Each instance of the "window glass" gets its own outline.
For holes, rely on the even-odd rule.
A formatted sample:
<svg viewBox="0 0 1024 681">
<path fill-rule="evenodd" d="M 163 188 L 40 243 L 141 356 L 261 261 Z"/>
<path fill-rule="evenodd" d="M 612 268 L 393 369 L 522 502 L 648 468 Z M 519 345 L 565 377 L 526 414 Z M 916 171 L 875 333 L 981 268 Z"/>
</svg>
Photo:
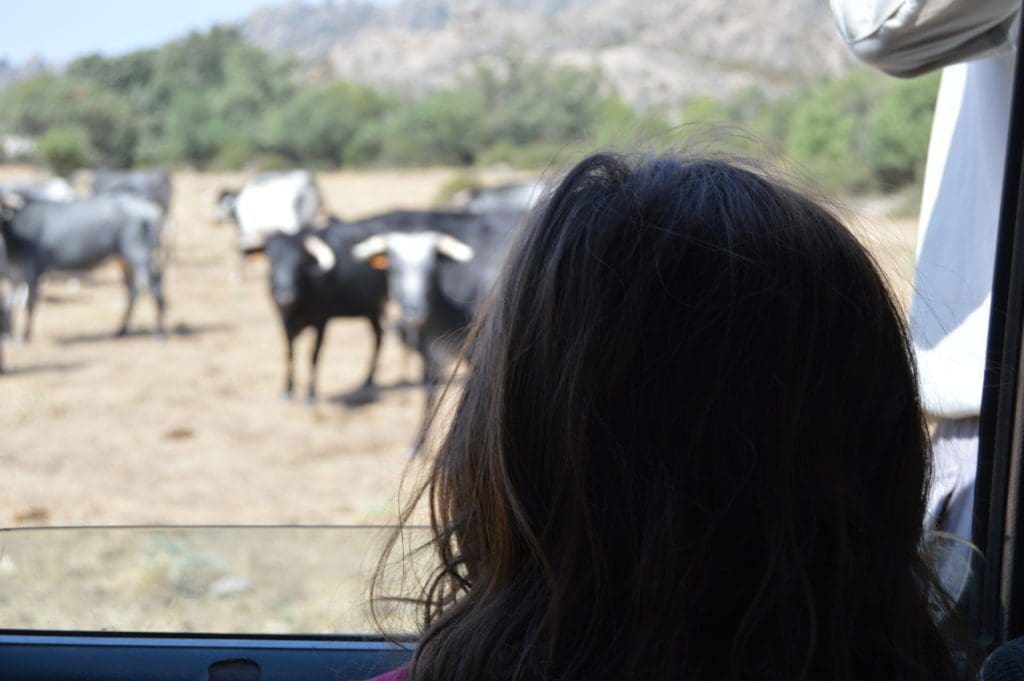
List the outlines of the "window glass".
<svg viewBox="0 0 1024 681">
<path fill-rule="evenodd" d="M 0 386 L 0 526 L 243 523 L 357 524 L 395 522 L 395 493 L 425 411 L 421 357 L 400 339 L 398 304 L 386 305 L 375 390 L 363 390 L 375 340 L 366 317 L 339 316 L 328 323 L 316 373 L 318 390 L 307 406 L 313 328 L 296 333 L 293 389 L 286 393 L 286 329 L 280 282 L 296 272 L 283 265 L 276 285 L 263 246 L 268 232 L 305 218 L 315 226 L 355 221 L 399 209 L 491 210 L 526 207 L 539 196 L 535 182 L 594 149 L 716 148 L 765 158 L 841 199 L 865 219 L 857 225 L 902 295 L 909 297 L 921 180 L 938 76 L 901 82 L 856 63 L 837 35 L 826 4 L 806 0 L 780 10 L 745 1 L 708 13 L 667 1 L 623 7 L 485 3 L 475 10 L 427 11 L 424 25 L 408 19 L 418 3 L 368 5 L 365 15 L 328 3 L 306 14 L 290 5 L 252 1 L 227 10 L 190 3 L 84 12 L 75 2 L 60 3 L 75 36 L 56 37 L 44 10 L 26 6 L 8 18 L 12 35 L 0 93 L 0 121 L 5 147 L 0 186 L 59 200 L 128 189 L 168 206 L 152 261 L 166 302 L 163 336 L 154 337 L 158 322 L 150 281 L 141 281 L 125 335 L 120 335 L 127 293 L 120 255 L 47 269 L 40 279 L 30 342 L 7 344 Z M 272 172 L 309 169 L 317 201 L 285 182 L 233 208 L 222 200 Z M 15 340 L 25 334 L 26 275 L 14 255 L 3 282 Z M 525 36 L 550 35 L 552 44 L 502 42 L 509 12 Z M 111 176 L 103 168 L 165 169 L 165 180 Z M 378 52 L 378 27 L 389 26 L 409 47 Z M 125 35 L 153 34 L 143 50 Z M 575 31 L 550 34 L 551 17 Z M 481 189 L 512 185 L 513 191 L 480 194 Z M 426 60 L 427 44 L 443 51 Z"/>
<path fill-rule="evenodd" d="M 388 1 L 305 4 L 274 1 L 147 3 L 118 0 L 100 10 L 70 1 L 29 4 L 4 17 L 10 41 L 0 46 L 0 192 L 5 220 L 15 220 L 25 201 L 46 203 L 55 216 L 69 204 L 142 198 L 147 206 L 117 204 L 144 228 L 134 240 L 96 238 L 87 226 L 53 241 L 79 254 L 34 273 L 8 244 L 0 261 L 0 335 L 4 335 L 0 384 L 0 528 L 18 528 L 0 535 L 0 628 L 219 633 L 365 633 L 377 630 L 366 609 L 369 576 L 382 547 L 382 527 L 397 523 L 403 480 L 421 475 L 428 458 L 412 456 L 428 409 L 423 358 L 405 320 L 400 292 L 375 280 L 381 303 L 371 315 L 351 306 L 351 288 L 310 294 L 354 245 L 343 230 L 440 230 L 446 214 L 489 215 L 511 233 L 561 170 L 591 151 L 707 150 L 760 158 L 831 201 L 874 255 L 909 315 L 939 311 L 937 336 L 919 338 L 922 379 L 965 376 L 969 388 L 938 391 L 963 401 L 927 408 L 943 460 L 935 470 L 950 494 L 928 524 L 947 533 L 934 549 L 950 564 L 966 566 L 963 513 L 978 413 L 971 370 L 949 362 L 947 334 L 966 355 L 983 356 L 988 284 L 1000 168 L 998 136 L 960 145 L 979 151 L 984 167 L 958 161 L 949 164 L 989 183 L 966 191 L 959 175 L 926 187 L 926 165 L 941 77 L 937 68 L 910 79 L 893 78 L 856 60 L 838 34 L 827 2 L 802 0 L 783 3 L 662 0 L 639 3 Z M 937 215 L 971 215 L 965 246 L 920 238 L 922 201 Z M 967 96 L 979 104 L 959 119 L 953 102 L 939 108 L 945 126 L 973 115 L 972 131 L 999 129 L 1001 108 Z M 1008 71 L 971 62 L 984 72 L 972 87 L 1004 88 Z M 51 5 L 59 5 L 74 37 L 53 31 Z M 953 591 L 964 591 L 965 567 L 941 575 Z M 320 345 L 308 306 L 330 316 Z M 268 246 L 279 231 L 292 235 L 287 249 Z M 423 211 L 428 217 L 395 219 L 396 211 Z M 316 230 L 318 243 L 294 236 L 302 229 Z M 486 292 L 494 278 L 465 285 Z M 441 362 L 449 377 L 457 351 Z M 401 611 L 399 631 L 415 628 Z M 389 266 L 378 253 L 373 268 Z"/>
<path fill-rule="evenodd" d="M 120 631 L 158 633 L 321 634 L 367 634 L 379 632 L 368 605 L 368 583 L 385 542 L 390 536 L 390 528 L 258 527 L 206 527 L 202 528 L 95 528 L 11 530 L 0 533 L 0 629 L 63 631 Z M 413 630 L 410 609 L 391 604 L 378 611 L 382 623 L 394 634 Z M 401 540 L 407 547 L 425 538 L 421 530 L 405 530 Z M 395 578 L 413 580 L 417 561 L 413 559 Z"/>
</svg>

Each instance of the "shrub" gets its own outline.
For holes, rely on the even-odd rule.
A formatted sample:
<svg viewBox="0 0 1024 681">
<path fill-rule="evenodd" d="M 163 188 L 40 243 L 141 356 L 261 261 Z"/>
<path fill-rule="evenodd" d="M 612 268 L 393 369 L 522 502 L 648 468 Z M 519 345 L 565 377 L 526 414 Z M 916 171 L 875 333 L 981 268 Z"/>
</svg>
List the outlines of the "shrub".
<svg viewBox="0 0 1024 681">
<path fill-rule="evenodd" d="M 249 136 L 241 132 L 223 139 L 215 156 L 212 161 L 212 165 L 222 169 L 233 170 L 241 168 L 255 156 L 255 145 Z"/>
<path fill-rule="evenodd" d="M 871 87 L 872 81 L 860 72 L 837 81 L 827 81 L 813 89 L 804 90 L 792 114 L 786 141 L 786 149 L 790 158 L 816 183 L 830 190 L 862 191 L 872 188 L 874 181 L 870 167 L 867 148 L 866 119 L 875 97 Z"/>
<path fill-rule="evenodd" d="M 390 163 L 425 165 L 451 164 L 464 165 L 473 163 L 488 137 L 486 112 L 479 98 L 463 90 L 439 92 L 409 104 L 389 119 L 380 132 L 380 159 Z"/>
<path fill-rule="evenodd" d="M 347 83 L 336 83 L 327 87 L 306 91 L 268 115 L 264 143 L 268 149 L 301 162 L 318 162 L 331 165 L 344 163 L 349 148 L 361 127 L 384 113 L 386 99 L 368 87 Z"/>
<path fill-rule="evenodd" d="M 93 157 L 93 151 L 89 142 L 88 136 L 83 129 L 71 127 L 52 128 L 37 139 L 36 152 L 39 160 L 50 168 L 56 174 L 63 177 L 69 176 L 73 171 L 88 165 Z"/>
<path fill-rule="evenodd" d="M 926 157 L 938 86 L 938 73 L 929 77 L 897 82 L 881 99 L 871 112 L 867 120 L 868 132 L 868 153 L 872 171 L 881 186 L 888 189 L 895 189 L 920 179 Z"/>
</svg>

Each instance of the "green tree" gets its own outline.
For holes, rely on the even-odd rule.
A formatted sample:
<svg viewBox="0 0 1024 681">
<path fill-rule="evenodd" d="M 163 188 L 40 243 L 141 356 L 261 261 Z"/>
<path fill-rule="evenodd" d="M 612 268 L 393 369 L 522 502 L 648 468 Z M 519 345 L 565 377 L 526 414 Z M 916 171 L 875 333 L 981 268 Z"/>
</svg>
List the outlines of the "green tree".
<svg viewBox="0 0 1024 681">
<path fill-rule="evenodd" d="M 813 181 L 831 190 L 863 191 L 873 186 L 867 139 L 867 117 L 878 94 L 879 77 L 856 70 L 844 79 L 827 81 L 817 87 L 799 93 L 799 102 L 793 112 L 786 140 L 786 149 L 790 158 L 800 166 Z"/>
<path fill-rule="evenodd" d="M 98 162 L 108 166 L 128 167 L 133 164 L 137 139 L 135 115 L 128 103 L 111 92 L 90 92 L 77 102 L 71 113 L 73 124 L 84 130 L 88 137 Z"/>
<path fill-rule="evenodd" d="M 939 76 L 935 74 L 927 77 L 898 82 L 880 99 L 868 117 L 868 149 L 872 171 L 881 185 L 886 188 L 898 188 L 919 179 L 925 162 L 937 92 Z"/>
<path fill-rule="evenodd" d="M 566 67 L 554 67 L 549 64 L 527 63 L 517 58 L 510 58 L 502 72 L 482 68 L 461 87 L 463 101 L 474 97 L 482 100 L 475 105 L 486 113 L 489 136 L 488 143 L 503 141 L 513 144 L 529 144 L 539 142 L 562 144 L 570 141 L 584 139 L 597 120 L 605 98 L 602 93 L 601 80 L 597 73 Z"/>
<path fill-rule="evenodd" d="M 57 127 L 51 129 L 37 139 L 36 153 L 41 162 L 47 165 L 55 174 L 65 177 L 75 170 L 86 166 L 90 163 L 93 153 L 89 143 L 88 135 L 83 129 L 71 127 Z"/>
<path fill-rule="evenodd" d="M 165 136 L 166 146 L 164 152 L 169 160 L 181 160 L 202 168 L 219 153 L 223 144 L 231 137 L 233 130 L 228 122 L 212 114 L 210 103 L 202 94 L 183 94 L 176 99 L 168 112 L 165 127 Z"/>
<path fill-rule="evenodd" d="M 348 160 L 349 149 L 361 127 L 375 120 L 385 112 L 386 99 L 366 86 L 344 83 L 336 83 L 326 87 L 305 91 L 275 111 L 269 112 L 265 125 L 264 146 L 270 150 L 288 157 L 298 162 L 310 162 L 328 165 L 336 165 Z"/>
<path fill-rule="evenodd" d="M 0 92 L 0 118 L 9 130 L 32 136 L 40 135 L 55 127 L 72 125 L 72 112 L 78 100 L 84 96 L 84 88 L 75 86 L 71 81 L 52 75 L 41 75 L 14 83 Z"/>
<path fill-rule="evenodd" d="M 680 116 L 684 125 L 691 124 L 721 124 L 730 122 L 729 113 L 725 105 L 719 99 L 706 95 L 702 95 L 691 99 L 684 104 Z"/>
<path fill-rule="evenodd" d="M 445 164 L 471 164 L 489 139 L 487 127 L 487 113 L 480 98 L 460 89 L 452 92 L 439 92 L 410 103 L 396 112 L 376 132 L 382 160 L 389 163 L 407 163 L 424 165 Z"/>
</svg>

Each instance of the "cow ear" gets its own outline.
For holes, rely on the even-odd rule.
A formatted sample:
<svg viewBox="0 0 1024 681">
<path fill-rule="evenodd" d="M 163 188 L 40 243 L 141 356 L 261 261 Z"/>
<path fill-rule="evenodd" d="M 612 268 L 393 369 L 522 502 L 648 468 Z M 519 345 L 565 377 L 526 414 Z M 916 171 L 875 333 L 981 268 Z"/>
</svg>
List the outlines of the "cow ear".
<svg viewBox="0 0 1024 681">
<path fill-rule="evenodd" d="M 387 254 L 383 253 L 372 256 L 369 261 L 369 264 L 371 268 L 378 270 L 386 271 L 389 266 L 389 260 Z"/>
<path fill-rule="evenodd" d="M 388 246 L 388 241 L 386 235 L 374 235 L 358 243 L 352 247 L 351 253 L 354 259 L 358 261 L 366 261 L 375 256 L 382 255 L 386 253 Z"/>
<path fill-rule="evenodd" d="M 474 252 L 473 248 L 459 240 L 447 234 L 443 234 L 438 238 L 437 245 L 437 249 L 439 253 L 452 259 L 458 262 L 467 262 L 474 257 Z"/>
<path fill-rule="evenodd" d="M 336 263 L 336 257 L 333 250 L 321 239 L 317 236 L 309 235 L 304 238 L 302 243 L 305 250 L 315 258 L 321 270 L 325 272 L 332 270 Z"/>
</svg>

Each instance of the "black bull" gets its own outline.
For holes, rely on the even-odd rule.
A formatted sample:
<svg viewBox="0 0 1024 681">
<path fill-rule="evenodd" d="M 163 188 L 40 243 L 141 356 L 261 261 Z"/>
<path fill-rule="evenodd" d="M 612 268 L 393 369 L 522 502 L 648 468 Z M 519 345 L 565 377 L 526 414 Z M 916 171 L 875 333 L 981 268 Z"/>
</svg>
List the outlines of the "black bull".
<svg viewBox="0 0 1024 681">
<path fill-rule="evenodd" d="M 390 266 L 386 251 L 374 254 L 380 257 L 361 257 L 352 255 L 356 245 L 374 237 L 397 233 L 413 236 L 426 232 L 448 235 L 470 247 L 474 255 L 463 263 L 441 256 L 426 275 L 430 293 L 424 323 L 413 328 L 399 320 L 402 339 L 422 355 L 429 408 L 445 361 L 458 347 L 473 314 L 493 283 L 512 232 L 522 214 L 477 215 L 442 211 L 396 211 L 348 224 L 333 219 L 327 228 L 290 235 L 277 234 L 268 239 L 266 250 L 270 265 L 270 290 L 281 317 L 287 343 L 285 389 L 286 397 L 293 393 L 293 341 L 304 328 L 313 328 L 316 334 L 311 359 L 310 383 L 306 397 L 311 401 L 316 397 L 316 370 L 327 321 L 334 317 L 365 317 L 374 334 L 374 351 L 362 390 L 372 390 L 381 337 L 385 302 L 389 297 L 389 282 L 400 265 L 394 257 Z M 393 289 L 390 297 L 402 306 Z"/>
</svg>

